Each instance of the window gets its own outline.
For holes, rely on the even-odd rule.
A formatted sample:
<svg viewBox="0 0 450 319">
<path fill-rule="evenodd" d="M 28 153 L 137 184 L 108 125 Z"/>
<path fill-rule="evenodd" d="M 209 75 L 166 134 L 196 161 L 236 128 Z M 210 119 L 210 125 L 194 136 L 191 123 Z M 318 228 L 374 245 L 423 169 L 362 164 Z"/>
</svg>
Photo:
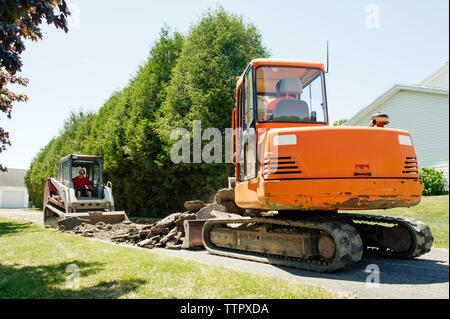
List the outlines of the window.
<svg viewBox="0 0 450 319">
<path fill-rule="evenodd" d="M 79 171 L 82 169 L 86 170 L 85 171 L 85 178 L 86 176 L 89 180 L 90 173 L 88 169 L 87 170 L 87 165 L 81 162 L 75 162 L 75 160 L 72 164 L 72 178 L 74 178 L 77 176 L 79 176 Z"/>
<path fill-rule="evenodd" d="M 266 66 L 257 68 L 256 75 L 257 100 L 258 120 L 264 122 L 272 121 L 277 122 L 294 122 L 327 123 L 325 91 L 323 73 L 321 69 L 302 67 L 273 67 Z"/>
<path fill-rule="evenodd" d="M 238 92 L 238 108 L 237 112 L 238 114 L 238 118 L 236 128 L 237 129 L 235 133 L 236 135 L 236 159 L 238 170 L 238 180 L 241 181 L 245 178 L 244 165 L 244 158 L 242 134 L 244 125 L 243 108 L 244 107 L 243 100 L 243 88 L 241 85 Z"/>
<path fill-rule="evenodd" d="M 246 124 L 245 128 L 249 127 L 252 123 L 254 119 L 254 115 L 253 96 L 253 78 L 252 80 L 253 69 L 250 69 L 246 76 L 244 81 L 245 89 L 245 99 L 244 103 L 245 105 L 245 118 Z"/>
<path fill-rule="evenodd" d="M 256 135 L 254 125 L 254 114 L 253 91 L 253 69 L 250 69 L 247 73 L 245 77 L 244 83 L 245 91 L 244 95 L 245 113 L 245 123 L 243 135 L 244 154 L 245 170 L 245 177 L 246 179 L 255 177 L 256 173 Z"/>
<path fill-rule="evenodd" d="M 69 166 L 67 161 L 64 161 L 61 166 L 62 166 L 61 173 L 61 181 L 69 181 L 69 171 L 68 166 Z"/>
<path fill-rule="evenodd" d="M 237 123 L 236 127 L 242 129 L 244 125 L 244 119 L 243 114 L 244 112 L 243 107 L 244 107 L 243 102 L 243 91 L 242 87 L 239 87 L 238 96 L 238 108 L 237 112 L 238 114 L 237 119 Z"/>
<path fill-rule="evenodd" d="M 100 162 L 96 160 L 85 160 L 80 159 L 72 161 L 72 179 L 80 175 L 79 173 L 81 169 L 85 169 L 85 177 L 90 181 L 90 185 L 94 187 L 93 196 L 94 197 L 100 196 L 99 189 L 98 185 L 101 185 L 101 171 Z"/>
<path fill-rule="evenodd" d="M 96 163 L 93 168 L 93 185 L 95 188 L 99 185 L 100 181 L 100 165 L 97 163 Z"/>
<path fill-rule="evenodd" d="M 77 160 L 72 162 L 72 178 L 79 176 L 79 170 L 84 169 L 86 173 L 85 177 L 89 179 L 91 183 L 95 184 L 99 181 L 100 175 L 100 167 L 98 162 L 97 161 L 87 160 Z"/>
</svg>

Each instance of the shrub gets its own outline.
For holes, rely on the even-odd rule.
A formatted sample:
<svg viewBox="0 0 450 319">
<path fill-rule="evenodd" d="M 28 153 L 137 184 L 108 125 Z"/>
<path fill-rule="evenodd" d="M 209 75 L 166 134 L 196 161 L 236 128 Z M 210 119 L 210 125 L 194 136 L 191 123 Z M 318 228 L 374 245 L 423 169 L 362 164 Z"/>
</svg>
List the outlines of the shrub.
<svg viewBox="0 0 450 319">
<path fill-rule="evenodd" d="M 348 120 L 349 119 L 342 119 L 335 121 L 333 124 L 333 126 L 341 126 L 345 124 Z"/>
<path fill-rule="evenodd" d="M 446 190 L 447 182 L 442 172 L 432 168 L 419 168 L 419 177 L 423 182 L 423 195 L 429 196 L 434 195 L 443 195 Z"/>
</svg>

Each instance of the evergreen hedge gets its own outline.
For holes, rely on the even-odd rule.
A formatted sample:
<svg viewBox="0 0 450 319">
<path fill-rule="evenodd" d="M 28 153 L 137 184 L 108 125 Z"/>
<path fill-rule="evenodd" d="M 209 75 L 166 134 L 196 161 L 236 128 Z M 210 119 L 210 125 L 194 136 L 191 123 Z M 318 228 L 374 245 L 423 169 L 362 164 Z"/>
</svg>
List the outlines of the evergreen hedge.
<svg viewBox="0 0 450 319">
<path fill-rule="evenodd" d="M 194 199 L 209 200 L 216 190 L 227 185 L 227 177 L 234 175 L 233 165 L 223 163 L 190 163 L 174 164 L 170 159 L 170 150 L 174 142 L 169 138 L 173 128 L 182 127 L 192 132 L 192 120 L 202 120 L 202 129 L 213 127 L 223 131 L 231 125 L 231 113 L 234 106 L 235 79 L 253 58 L 268 56 L 268 51 L 262 44 L 261 35 L 254 25 L 244 22 L 242 17 L 228 13 L 222 8 L 205 12 L 198 23 L 192 26 L 186 36 L 175 32 L 171 33 L 165 28 L 161 29 L 160 37 L 151 48 L 148 60 L 137 72 L 124 89 L 114 93 L 97 112 L 72 113 L 58 136 L 52 139 L 33 159 L 24 179 L 32 202 L 37 208 L 42 206 L 44 184 L 47 177 L 56 176 L 58 160 L 71 153 L 101 155 L 104 160 L 104 181 L 111 180 L 117 209 L 124 210 L 131 216 L 152 216 L 159 217 L 181 209 L 185 200 Z"/>
</svg>

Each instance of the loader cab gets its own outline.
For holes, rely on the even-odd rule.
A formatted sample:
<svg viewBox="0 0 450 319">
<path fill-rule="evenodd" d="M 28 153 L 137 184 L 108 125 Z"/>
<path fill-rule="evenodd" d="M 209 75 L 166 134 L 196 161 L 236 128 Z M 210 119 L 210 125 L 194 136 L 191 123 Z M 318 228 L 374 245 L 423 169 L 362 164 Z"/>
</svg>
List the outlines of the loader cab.
<svg viewBox="0 0 450 319">
<path fill-rule="evenodd" d="M 69 155 L 60 160 L 58 171 L 58 180 L 65 185 L 71 188 L 75 188 L 72 181 L 79 173 L 80 169 L 84 169 L 86 173 L 85 176 L 93 187 L 92 195 L 89 199 L 99 199 L 103 198 L 102 175 L 102 158 L 98 156 L 76 155 Z M 88 199 L 86 196 L 81 196 L 77 199 Z"/>
<path fill-rule="evenodd" d="M 236 152 L 233 156 L 233 162 L 236 161 L 236 175 L 238 182 L 249 180 L 257 177 L 258 169 L 262 169 L 264 135 L 272 128 L 286 128 L 312 126 L 328 126 L 328 114 L 325 81 L 325 71 L 322 63 L 265 59 L 253 59 L 242 75 L 237 78 L 236 95 L 236 105 L 233 115 L 233 127 L 236 131 Z"/>
</svg>

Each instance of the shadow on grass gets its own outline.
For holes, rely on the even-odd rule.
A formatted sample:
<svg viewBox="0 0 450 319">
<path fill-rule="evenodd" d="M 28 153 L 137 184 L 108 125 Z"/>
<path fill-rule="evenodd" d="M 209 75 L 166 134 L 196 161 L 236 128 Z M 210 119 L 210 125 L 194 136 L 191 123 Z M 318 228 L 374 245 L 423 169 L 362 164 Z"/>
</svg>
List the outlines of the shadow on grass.
<svg viewBox="0 0 450 319">
<path fill-rule="evenodd" d="M 22 223 L 10 221 L 0 221 L 0 236 L 7 235 L 9 235 L 24 231 L 36 231 L 36 230 L 40 231 L 40 229 L 36 228 L 36 227 L 26 223 Z"/>
<path fill-rule="evenodd" d="M 90 299 L 97 298 L 117 298 L 127 294 L 135 290 L 140 286 L 145 284 L 145 280 L 138 279 L 134 280 L 113 280 L 109 281 L 101 280 L 96 280 L 95 274 L 102 270 L 104 264 L 95 262 L 88 263 L 76 260 L 55 264 L 22 267 L 16 264 L 10 265 L 0 264 L 0 298 L 86 298 Z M 89 276 L 92 276 L 91 281 L 97 284 L 90 286 L 86 286 L 84 279 Z"/>
</svg>

